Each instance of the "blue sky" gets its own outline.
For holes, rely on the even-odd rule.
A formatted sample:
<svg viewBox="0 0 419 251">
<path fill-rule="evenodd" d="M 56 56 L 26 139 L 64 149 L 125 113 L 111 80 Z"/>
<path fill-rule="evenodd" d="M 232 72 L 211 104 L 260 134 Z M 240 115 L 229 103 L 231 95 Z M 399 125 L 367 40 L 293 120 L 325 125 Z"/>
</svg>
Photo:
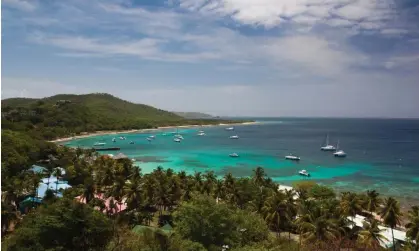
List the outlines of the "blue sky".
<svg viewBox="0 0 419 251">
<path fill-rule="evenodd" d="M 419 2 L 411 0 L 180 0 L 155 1 L 125 0 L 2 0 L 2 98 L 15 97 L 43 97 L 61 93 L 79 93 L 106 92 L 130 101 L 152 105 L 163 109 L 179 111 L 197 111 L 220 115 L 245 116 L 320 116 L 343 117 L 419 117 Z"/>
</svg>

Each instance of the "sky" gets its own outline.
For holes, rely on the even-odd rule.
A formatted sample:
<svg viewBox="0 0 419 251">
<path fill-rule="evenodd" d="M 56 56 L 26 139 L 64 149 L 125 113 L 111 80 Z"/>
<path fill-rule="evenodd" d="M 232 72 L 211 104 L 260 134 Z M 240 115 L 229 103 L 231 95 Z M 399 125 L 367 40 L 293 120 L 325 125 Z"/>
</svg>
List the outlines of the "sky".
<svg viewBox="0 0 419 251">
<path fill-rule="evenodd" d="M 117 0 L 2 0 L 2 56 L 1 97 L 44 97 L 62 93 L 109 93 L 126 100 L 150 105 L 172 111 L 204 112 L 222 116 L 368 117 L 384 117 L 419 118 L 419 1 L 414 0 Z"/>
</svg>

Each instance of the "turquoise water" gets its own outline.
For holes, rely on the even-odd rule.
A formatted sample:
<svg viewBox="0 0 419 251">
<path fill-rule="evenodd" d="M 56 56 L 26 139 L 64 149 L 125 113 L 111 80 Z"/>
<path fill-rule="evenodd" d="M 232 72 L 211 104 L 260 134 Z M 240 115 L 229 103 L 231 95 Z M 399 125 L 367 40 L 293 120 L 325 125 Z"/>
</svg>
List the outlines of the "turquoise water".
<svg viewBox="0 0 419 251">
<path fill-rule="evenodd" d="M 95 142 L 106 142 L 106 146 L 120 146 L 120 151 L 101 152 L 115 154 L 122 152 L 134 160 L 135 164 L 140 167 L 143 173 L 149 173 L 158 166 L 178 171 L 183 170 L 192 175 L 195 171 L 204 172 L 212 169 L 219 177 L 229 172 L 236 176 L 250 176 L 254 168 L 261 166 L 274 181 L 288 185 L 296 181 L 307 179 L 298 175 L 298 170 L 305 169 L 313 175 L 310 179 L 333 187 L 339 190 L 363 191 L 369 189 L 375 189 L 384 194 L 396 196 L 408 203 L 419 201 L 419 120 L 371 120 L 349 119 L 273 119 L 263 120 L 258 124 L 235 126 L 235 132 L 226 131 L 224 127 L 215 127 L 178 129 L 185 139 L 180 143 L 172 142 L 174 129 L 134 134 L 106 135 L 74 140 L 65 144 L 69 146 L 92 147 Z M 340 145 L 348 155 L 345 159 L 336 158 L 330 153 L 319 151 L 327 132 L 332 143 L 340 139 Z M 283 159 L 289 152 L 301 156 L 301 161 L 297 163 Z M 205 130 L 206 136 L 197 136 L 197 130 Z M 240 158 L 232 158 L 227 155 L 234 152 L 238 153 Z M 239 135 L 240 139 L 236 140 L 228 139 L 233 134 Z M 155 134 L 155 140 L 148 142 L 145 138 Z M 118 136 L 125 136 L 127 140 L 119 140 Z M 111 142 L 114 137 L 118 138 L 116 142 Z M 132 140 L 136 144 L 128 144 Z"/>
</svg>

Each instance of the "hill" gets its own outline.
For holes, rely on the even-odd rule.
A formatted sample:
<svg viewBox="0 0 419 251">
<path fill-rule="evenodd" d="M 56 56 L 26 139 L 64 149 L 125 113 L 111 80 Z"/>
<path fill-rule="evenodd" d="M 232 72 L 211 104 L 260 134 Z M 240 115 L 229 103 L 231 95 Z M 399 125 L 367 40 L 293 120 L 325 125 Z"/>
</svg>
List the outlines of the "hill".
<svg viewBox="0 0 419 251">
<path fill-rule="evenodd" d="M 34 136 L 44 139 L 52 139 L 63 136 L 67 136 L 84 132 L 88 132 L 104 130 L 121 130 L 151 128 L 162 126 L 193 124 L 219 123 L 219 120 L 189 120 L 170 112 L 159 109 L 146 105 L 133 103 L 120 99 L 109 94 L 98 94 L 74 95 L 57 95 L 41 99 L 33 99 L 15 98 L 2 100 L 2 129 L 6 129 L 29 132 Z"/>
<path fill-rule="evenodd" d="M 218 118 L 209 114 L 197 112 L 172 112 L 175 113 L 177 115 L 187 119 L 215 119 Z"/>
</svg>

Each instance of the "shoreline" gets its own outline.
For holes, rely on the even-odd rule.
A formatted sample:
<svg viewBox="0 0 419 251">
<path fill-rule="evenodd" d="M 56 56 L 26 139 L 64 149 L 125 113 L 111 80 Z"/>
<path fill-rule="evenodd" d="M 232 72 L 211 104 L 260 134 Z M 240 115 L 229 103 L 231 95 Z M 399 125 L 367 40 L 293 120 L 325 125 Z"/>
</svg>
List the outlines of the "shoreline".
<svg viewBox="0 0 419 251">
<path fill-rule="evenodd" d="M 127 133 L 141 133 L 157 131 L 166 129 L 181 128 L 185 128 L 206 127 L 223 126 L 246 125 L 250 125 L 259 124 L 260 122 L 253 121 L 253 122 L 231 123 L 208 124 L 204 125 L 199 125 L 195 124 L 191 125 L 171 126 L 166 126 L 149 129 L 133 129 L 129 130 L 107 131 L 85 132 L 83 132 L 79 135 L 75 136 L 60 138 L 53 140 L 48 141 L 48 142 L 55 143 L 60 143 L 67 142 L 73 140 L 91 137 L 95 136 L 108 135 L 113 135 Z"/>
</svg>

